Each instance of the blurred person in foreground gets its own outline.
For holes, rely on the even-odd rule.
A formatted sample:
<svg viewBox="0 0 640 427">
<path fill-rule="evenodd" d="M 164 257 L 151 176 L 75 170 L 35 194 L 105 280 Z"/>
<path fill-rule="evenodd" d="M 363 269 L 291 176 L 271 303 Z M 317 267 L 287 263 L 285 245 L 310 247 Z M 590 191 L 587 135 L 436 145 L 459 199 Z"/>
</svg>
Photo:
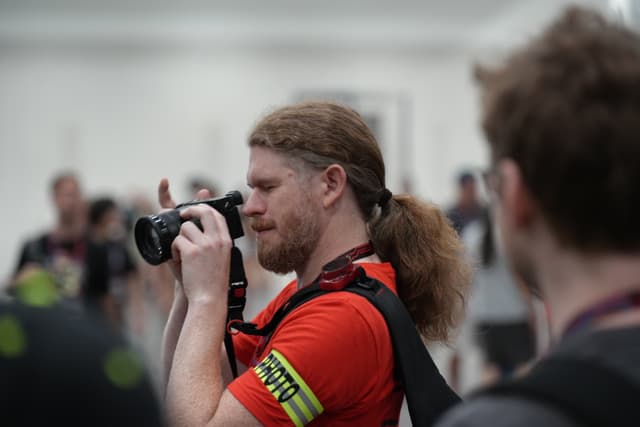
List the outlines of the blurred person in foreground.
<svg viewBox="0 0 640 427">
<path fill-rule="evenodd" d="M 117 333 L 98 317 L 90 316 L 60 304 L 53 275 L 41 268 L 31 267 L 16 278 L 17 298 L 11 302 L 0 302 L 0 402 L 2 426 L 41 426 L 45 425 L 84 426 L 160 426 L 164 424 L 160 405 L 152 390 L 146 370 L 140 359 Z"/>
<path fill-rule="evenodd" d="M 380 312 L 365 299 L 346 292 L 335 292 L 309 301 L 285 317 L 268 341 L 241 334 L 234 337 L 238 361 L 250 368 L 224 388 L 223 371 L 229 369 L 221 351 L 226 319 L 231 241 L 224 217 L 206 205 L 187 208 L 182 216 L 201 219 L 204 233 L 191 222 L 185 222 L 173 244 L 173 266 L 177 279 L 174 303 L 166 330 L 164 350 L 168 373 L 166 396 L 170 419 L 174 425 L 274 426 L 311 424 L 318 426 L 397 425 L 404 391 L 394 378 L 393 350 L 387 326 Z M 247 182 L 252 190 L 243 207 L 256 233 L 259 263 L 275 273 L 295 272 L 296 277 L 253 321 L 261 327 L 298 288 L 310 284 L 321 274 L 322 266 L 353 249 L 372 241 L 374 249 L 361 253 L 357 260 L 367 273 L 398 293 L 425 339 L 432 341 L 445 340 L 456 318 L 467 282 L 467 266 L 461 257 L 460 242 L 441 211 L 408 195 L 394 195 L 386 188 L 384 164 L 378 144 L 360 116 L 352 110 L 331 103 L 305 103 L 279 109 L 260 121 L 249 137 L 250 155 Z M 161 205 L 168 208 L 173 206 L 166 179 L 159 186 Z M 274 389 L 273 378 L 287 380 Z"/>
<path fill-rule="evenodd" d="M 73 172 L 62 172 L 53 178 L 51 184 L 51 195 L 56 214 L 56 224 L 52 229 L 25 243 L 21 249 L 18 264 L 15 270 L 14 278 L 20 275 L 23 270 L 33 268 L 43 268 L 53 276 L 61 294 L 67 304 L 80 308 L 81 280 L 84 269 L 88 243 L 87 232 L 87 208 L 79 180 Z"/>
<path fill-rule="evenodd" d="M 492 70 L 478 69 L 477 76 L 483 91 L 483 124 L 490 145 L 492 161 L 489 178 L 498 230 L 512 268 L 534 292 L 539 293 L 549 306 L 551 331 L 555 341 L 554 349 L 523 377 L 493 387 L 448 413 L 438 426 L 515 426 L 636 425 L 635 408 L 640 398 L 640 233 L 634 213 L 640 209 L 640 74 L 640 37 L 619 25 L 609 23 L 596 13 L 572 7 L 530 44 L 512 54 L 502 66 Z"/>
</svg>

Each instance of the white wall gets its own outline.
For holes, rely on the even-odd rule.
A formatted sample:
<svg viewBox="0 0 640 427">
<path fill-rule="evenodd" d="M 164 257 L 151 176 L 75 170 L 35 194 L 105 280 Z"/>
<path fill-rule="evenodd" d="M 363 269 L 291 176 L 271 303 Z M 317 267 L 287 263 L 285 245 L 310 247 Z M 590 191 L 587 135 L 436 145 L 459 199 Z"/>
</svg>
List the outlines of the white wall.
<svg viewBox="0 0 640 427">
<path fill-rule="evenodd" d="M 53 223 L 47 190 L 50 177 L 61 168 L 77 169 L 89 195 L 109 193 L 123 197 L 135 189 L 153 196 L 158 179 L 164 175 L 174 182 L 178 199 L 188 198 L 184 188 L 187 177 L 194 172 L 204 172 L 219 182 L 223 190 L 244 187 L 247 158 L 246 136 L 257 119 L 270 108 L 290 102 L 295 92 L 305 89 L 349 90 L 383 94 L 393 99 L 401 99 L 410 110 L 398 121 L 404 132 L 393 132 L 385 144 L 390 189 L 399 191 L 401 175 L 406 172 L 413 178 L 415 193 L 440 203 L 448 202 L 453 189 L 452 178 L 461 165 L 483 165 L 485 150 L 477 125 L 477 99 L 471 78 L 471 59 L 466 54 L 416 50 L 334 49 L 291 50 L 244 48 L 106 47 L 96 50 L 80 47 L 10 47 L 0 48 L 0 193 L 3 202 L 0 214 L 4 244 L 0 245 L 0 276 L 6 276 L 14 266 L 20 241 Z"/>
</svg>

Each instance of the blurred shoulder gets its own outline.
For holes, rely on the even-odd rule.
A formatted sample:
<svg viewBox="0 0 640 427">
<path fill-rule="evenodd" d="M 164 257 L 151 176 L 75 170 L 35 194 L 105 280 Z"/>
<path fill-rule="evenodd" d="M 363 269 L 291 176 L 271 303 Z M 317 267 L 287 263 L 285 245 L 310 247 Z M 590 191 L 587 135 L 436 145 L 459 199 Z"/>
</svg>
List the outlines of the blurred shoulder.
<svg viewBox="0 0 640 427">
<path fill-rule="evenodd" d="M 515 397 L 478 396 L 455 407 L 444 415 L 435 427 L 472 427 L 489 426 L 496 427 L 519 426 L 573 427 L 578 425 L 561 413 L 539 403 Z"/>
</svg>

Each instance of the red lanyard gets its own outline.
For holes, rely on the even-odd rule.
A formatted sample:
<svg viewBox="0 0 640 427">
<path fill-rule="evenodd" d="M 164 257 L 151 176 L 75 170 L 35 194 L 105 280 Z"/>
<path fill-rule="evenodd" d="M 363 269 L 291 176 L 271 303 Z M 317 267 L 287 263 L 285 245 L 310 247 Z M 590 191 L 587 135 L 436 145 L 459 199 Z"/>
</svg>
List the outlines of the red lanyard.
<svg viewBox="0 0 640 427">
<path fill-rule="evenodd" d="M 61 253 L 77 262 L 82 262 L 86 256 L 87 248 L 87 243 L 84 237 L 69 241 L 69 248 L 65 247 L 64 242 L 56 240 L 51 234 L 47 239 L 47 244 L 48 250 L 51 255 L 56 255 Z"/>
<path fill-rule="evenodd" d="M 328 290 L 338 290 L 343 288 L 354 280 L 359 273 L 358 267 L 353 264 L 353 261 L 366 257 L 373 254 L 374 250 L 371 242 L 367 242 L 352 249 L 342 254 L 333 260 L 323 266 L 322 271 L 318 279 L 321 289 Z"/>
<path fill-rule="evenodd" d="M 621 295 L 618 295 L 607 299 L 591 307 L 574 317 L 565 330 L 563 337 L 575 333 L 577 330 L 585 328 L 601 317 L 618 312 L 639 308 L 640 306 L 640 291 L 635 291 Z"/>
</svg>

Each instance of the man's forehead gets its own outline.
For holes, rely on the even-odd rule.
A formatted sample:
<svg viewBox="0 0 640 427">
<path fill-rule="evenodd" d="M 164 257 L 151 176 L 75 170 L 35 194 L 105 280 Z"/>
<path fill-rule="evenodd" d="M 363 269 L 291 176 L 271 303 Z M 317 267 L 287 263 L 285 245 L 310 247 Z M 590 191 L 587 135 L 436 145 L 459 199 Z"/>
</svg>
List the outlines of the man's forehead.
<svg viewBox="0 0 640 427">
<path fill-rule="evenodd" d="M 285 173 L 292 170 L 289 158 L 285 155 L 267 147 L 257 146 L 252 146 L 250 152 L 249 167 L 247 173 L 247 177 L 248 181 L 259 176 L 268 175 L 277 175 Z"/>
</svg>

